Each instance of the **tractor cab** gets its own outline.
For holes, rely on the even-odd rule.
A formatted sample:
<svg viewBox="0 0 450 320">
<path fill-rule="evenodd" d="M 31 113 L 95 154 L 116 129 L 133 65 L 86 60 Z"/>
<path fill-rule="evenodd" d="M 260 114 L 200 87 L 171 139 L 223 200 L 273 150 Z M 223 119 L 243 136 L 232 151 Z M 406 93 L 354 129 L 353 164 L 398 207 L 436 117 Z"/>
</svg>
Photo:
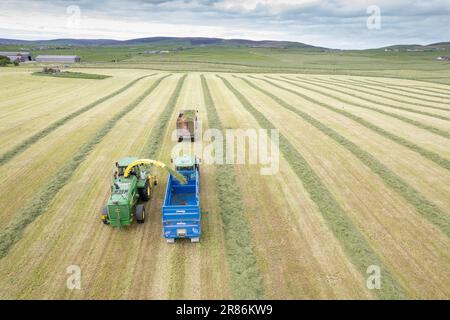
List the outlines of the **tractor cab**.
<svg viewBox="0 0 450 320">
<path fill-rule="evenodd" d="M 128 157 L 120 159 L 117 163 L 116 161 L 117 173 L 118 177 L 123 177 L 126 169 L 129 165 L 139 159 L 136 157 Z M 134 176 L 138 177 L 138 174 L 140 174 L 140 170 L 139 166 L 135 166 L 137 167 L 133 167 L 130 173 L 130 176 L 134 175 Z"/>
<path fill-rule="evenodd" d="M 187 156 L 180 156 L 182 157 L 178 157 L 173 160 L 174 166 L 176 171 L 182 172 L 185 171 L 195 171 L 199 169 L 199 159 L 195 157 Z"/>
<path fill-rule="evenodd" d="M 172 159 L 172 161 L 174 165 L 174 169 L 186 178 L 188 182 L 191 181 L 195 180 L 197 175 L 199 174 L 199 160 L 197 157 L 187 156 L 181 156 L 174 159 Z"/>
</svg>

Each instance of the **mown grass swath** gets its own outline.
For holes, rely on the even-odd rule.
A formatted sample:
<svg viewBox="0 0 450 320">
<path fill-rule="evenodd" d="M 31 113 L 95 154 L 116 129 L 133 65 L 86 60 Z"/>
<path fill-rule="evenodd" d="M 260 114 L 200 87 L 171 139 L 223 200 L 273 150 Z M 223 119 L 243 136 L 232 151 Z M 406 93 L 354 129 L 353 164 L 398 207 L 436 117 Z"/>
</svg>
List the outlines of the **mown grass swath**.
<svg viewBox="0 0 450 320">
<path fill-rule="evenodd" d="M 349 79 L 345 80 L 337 79 L 331 77 L 327 80 L 323 79 L 310 79 L 308 80 L 332 84 L 341 84 L 345 85 L 358 86 L 355 88 L 366 88 L 366 89 L 389 93 L 393 95 L 412 99 L 419 100 L 423 100 L 421 97 L 414 96 L 407 94 L 402 94 L 398 92 L 405 92 L 405 88 L 398 86 L 394 86 L 374 84 L 365 82 L 361 80 Z M 415 102 L 403 101 L 403 103 L 407 103 L 420 106 L 427 108 L 431 108 L 435 109 L 440 110 L 450 111 L 450 108 L 439 107 L 434 105 L 430 106 L 426 105 L 420 105 Z M 450 97 L 440 96 L 433 96 L 441 100 L 425 100 L 435 104 L 447 104 L 450 102 L 442 100 L 450 99 Z M 421 92 L 414 92 L 416 95 L 425 96 L 428 94 Z M 382 90 L 380 91 L 379 87 L 383 87 L 394 91 Z M 395 98 L 391 98 L 387 96 L 385 96 L 386 99 L 390 99 L 395 101 Z M 299 77 L 296 78 L 298 79 L 306 80 Z M 373 91 L 369 91 L 371 95 Z M 410 91 L 406 91 L 409 92 L 414 93 Z"/>
<path fill-rule="evenodd" d="M 186 258 L 186 249 L 182 246 L 178 245 L 172 252 L 169 260 L 170 272 L 170 278 L 168 286 L 168 299 L 171 300 L 183 299 L 183 294 L 185 286 L 185 282 L 186 272 L 185 268 Z"/>
<path fill-rule="evenodd" d="M 400 103 L 418 106 L 422 108 L 439 110 L 444 111 L 450 111 L 450 108 L 440 107 L 436 106 L 426 105 L 422 103 L 407 101 L 380 94 L 370 91 L 360 89 L 362 86 L 355 87 L 354 85 L 350 86 L 342 84 L 343 83 L 334 82 L 326 80 L 320 80 L 314 79 L 316 80 L 309 80 L 315 84 L 319 82 L 320 83 L 330 84 L 339 87 L 352 90 L 361 93 L 369 95 L 376 97 L 393 101 Z M 376 100 L 370 100 L 367 98 L 364 99 L 378 104 L 392 107 L 399 108 L 397 105 L 378 101 Z M 445 120 L 450 120 L 446 117 L 445 117 L 431 113 L 427 113 L 427 115 L 437 118 Z M 304 79 L 296 78 L 307 83 L 308 81 Z M 408 108 L 408 111 L 415 110 Z M 393 95 L 396 93 L 388 92 Z M 382 90 L 378 90 L 376 91 L 382 92 Z"/>
<path fill-rule="evenodd" d="M 108 122 L 93 135 L 91 139 L 80 148 L 52 178 L 42 189 L 42 191 L 38 192 L 14 217 L 7 227 L 0 231 L 0 258 L 5 257 L 11 248 L 21 237 L 26 227 L 30 224 L 46 210 L 59 191 L 65 186 L 75 171 L 91 152 L 113 128 L 117 122 L 134 109 L 161 83 L 161 81 L 171 75 L 167 75 L 156 80 L 152 86 L 122 110 L 114 115 Z"/>
<path fill-rule="evenodd" d="M 428 99 L 422 97 L 412 96 L 406 93 L 412 93 L 407 90 L 405 94 L 405 90 L 406 89 L 396 89 L 395 88 L 396 92 L 394 92 L 387 90 L 379 89 L 387 86 L 379 85 L 375 89 L 366 83 L 361 82 L 356 80 L 358 84 L 358 86 L 364 88 L 379 91 L 377 92 L 382 92 L 395 95 L 396 96 L 412 99 L 429 103 L 445 103 L 445 102 Z M 339 79 L 330 78 L 333 82 L 336 81 L 340 83 L 343 80 Z M 427 96 L 427 94 L 421 94 L 421 96 Z M 443 97 L 436 97 L 442 99 L 446 99 Z"/>
<path fill-rule="evenodd" d="M 339 241 L 353 263 L 365 278 L 368 266 L 373 265 L 378 265 L 382 270 L 382 288 L 375 292 L 380 298 L 391 299 L 400 299 L 406 297 L 406 293 L 399 283 L 397 282 L 367 241 L 366 239 L 352 222 L 337 201 L 305 159 L 284 135 L 280 133 L 279 140 L 280 151 L 302 183 L 312 199 L 327 222 L 334 235 Z M 246 110 L 252 114 L 259 124 L 261 128 L 268 129 L 273 129 L 276 127 L 259 111 L 237 90 L 225 78 L 219 77 L 242 104 Z M 312 118 L 305 114 L 308 119 Z"/>
<path fill-rule="evenodd" d="M 439 94 L 442 96 L 436 95 L 436 97 L 441 97 L 450 99 L 450 95 L 449 93 L 450 87 L 446 90 L 442 88 L 436 88 L 438 87 L 432 88 L 427 86 L 415 85 L 406 85 L 410 89 L 415 89 L 414 93 L 420 94 L 425 92 Z M 372 86 L 376 86 L 380 85 L 385 86 L 389 88 L 395 88 L 400 90 L 404 90 L 405 85 L 402 84 L 397 84 L 384 82 L 371 79 L 347 79 L 347 81 L 355 81 L 360 82 L 364 84 Z M 413 93 L 413 91 L 410 92 Z"/>
<path fill-rule="evenodd" d="M 226 253 L 227 258 L 231 272 L 231 287 L 235 299 L 255 299 L 262 298 L 264 293 L 261 275 L 252 243 L 250 231 L 247 226 L 240 190 L 236 180 L 235 170 L 232 165 L 223 164 L 216 166 L 216 177 L 215 177 L 218 199 L 219 212 L 224 225 L 224 230 Z M 223 126 L 216 109 L 205 77 L 202 75 L 201 80 L 208 120 L 208 124 L 210 128 L 222 130 Z"/>
<path fill-rule="evenodd" d="M 421 89 L 416 89 L 420 91 L 408 90 L 404 88 L 406 86 L 395 85 L 376 81 L 375 83 L 371 82 L 367 80 L 355 79 L 348 79 L 344 80 L 342 79 L 328 78 L 331 80 L 353 85 L 355 84 L 364 85 L 372 89 L 376 90 L 380 87 L 391 89 L 396 91 L 391 93 L 396 94 L 397 91 L 406 93 L 437 98 L 440 99 L 450 99 L 450 96 L 444 93 L 440 93 L 442 95 L 432 94 L 425 90 Z M 411 96 L 411 98 L 418 98 L 415 96 Z M 442 103 L 442 101 L 436 101 Z M 435 93 L 437 92 L 432 92 Z"/>
<path fill-rule="evenodd" d="M 354 155 L 363 163 L 379 176 L 384 182 L 384 183 L 395 191 L 416 209 L 416 211 L 429 221 L 438 227 L 446 236 L 450 237 L 450 216 L 416 190 L 373 156 L 352 142 L 308 114 L 289 104 L 285 101 L 245 79 L 242 79 L 249 85 L 259 91 L 264 93 L 275 101 L 281 106 L 290 111 L 296 114 L 322 132 L 337 142 Z"/>
<path fill-rule="evenodd" d="M 11 159 L 24 151 L 32 145 L 40 140 L 55 130 L 69 121 L 86 112 L 94 108 L 100 104 L 116 96 L 125 91 L 131 87 L 136 83 L 142 79 L 148 77 L 155 75 L 156 74 L 145 76 L 135 79 L 123 87 L 118 90 L 95 101 L 82 108 L 75 111 L 52 123 L 48 126 L 31 136 L 11 149 L 0 156 L 0 165 L 2 165 Z"/>
<path fill-rule="evenodd" d="M 321 88 L 340 93 L 344 94 L 364 100 L 378 105 L 409 112 L 427 116 L 438 119 L 446 121 L 450 121 L 450 117 L 445 116 L 424 111 L 387 103 L 380 101 L 361 96 L 357 94 L 349 92 L 346 90 L 341 90 L 328 86 L 319 84 L 319 83 L 330 84 L 335 86 L 339 86 L 334 82 L 330 82 L 326 80 L 319 80 L 315 79 L 314 81 L 297 78 L 302 82 Z M 336 98 L 338 100 L 361 107 L 368 108 L 369 107 L 342 99 Z M 357 92 L 359 91 L 353 84 L 352 87 L 347 88 Z M 287 80 L 293 81 L 295 80 L 285 77 L 281 77 Z M 299 82 L 295 82 L 296 84 L 300 86 Z M 445 109 L 446 111 L 450 111 L 450 109 Z M 333 95 L 332 97 L 334 98 L 337 96 Z M 315 89 L 309 89 L 313 91 Z M 380 108 L 375 110 L 381 110 Z M 274 77 L 270 79 L 275 79 Z M 402 118 L 409 119 L 404 117 Z M 330 96 L 332 95 L 326 94 Z"/>
<path fill-rule="evenodd" d="M 401 121 L 438 135 L 450 139 L 450 133 L 446 131 L 423 123 L 406 117 L 398 114 L 386 111 L 382 109 L 377 108 L 368 106 L 347 100 L 339 97 L 313 88 L 301 86 L 299 83 L 298 86 L 307 90 L 321 94 L 332 98 L 340 102 L 350 105 L 369 110 L 385 115 L 395 118 Z M 310 85 L 315 86 L 332 91 L 341 93 L 371 102 L 373 102 L 367 99 L 359 97 L 358 95 L 324 86 L 317 84 L 308 82 Z M 394 108 L 408 111 L 425 115 L 431 115 L 426 112 L 417 111 L 406 108 L 398 107 Z M 438 116 L 438 118 L 442 118 L 450 120 L 450 118 Z M 270 77 L 270 79 L 276 80 L 278 79 Z M 292 80 L 286 77 L 281 78 Z"/>
<path fill-rule="evenodd" d="M 442 157 L 436 153 L 425 149 L 403 138 L 393 134 L 383 129 L 364 119 L 342 109 L 337 108 L 319 101 L 296 91 L 279 85 L 266 79 L 255 78 L 266 82 L 276 87 L 292 93 L 310 102 L 335 112 L 340 114 L 379 134 L 384 137 L 389 139 L 419 154 L 443 168 L 450 171 L 450 161 Z M 313 91 L 313 90 L 304 87 L 294 82 L 283 80 L 279 80 L 305 89 Z"/>
</svg>

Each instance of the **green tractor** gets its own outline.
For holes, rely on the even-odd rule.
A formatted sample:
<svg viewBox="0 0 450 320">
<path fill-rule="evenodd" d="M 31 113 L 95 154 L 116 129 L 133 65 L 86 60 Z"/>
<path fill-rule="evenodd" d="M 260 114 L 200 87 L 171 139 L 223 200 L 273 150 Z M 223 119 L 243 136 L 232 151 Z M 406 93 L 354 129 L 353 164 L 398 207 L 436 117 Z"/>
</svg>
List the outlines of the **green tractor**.
<svg viewBox="0 0 450 320">
<path fill-rule="evenodd" d="M 150 165 L 161 165 L 161 163 L 151 160 L 140 160 L 134 157 L 128 157 L 119 160 L 116 164 L 117 170 L 114 174 L 114 178 L 111 187 L 111 195 L 107 203 L 107 206 L 102 209 L 101 220 L 106 224 L 116 227 L 122 227 L 131 225 L 134 220 L 141 225 L 145 220 L 145 208 L 143 203 L 149 200 L 152 194 L 154 186 L 158 184 L 155 176 L 150 174 L 148 167 Z"/>
</svg>

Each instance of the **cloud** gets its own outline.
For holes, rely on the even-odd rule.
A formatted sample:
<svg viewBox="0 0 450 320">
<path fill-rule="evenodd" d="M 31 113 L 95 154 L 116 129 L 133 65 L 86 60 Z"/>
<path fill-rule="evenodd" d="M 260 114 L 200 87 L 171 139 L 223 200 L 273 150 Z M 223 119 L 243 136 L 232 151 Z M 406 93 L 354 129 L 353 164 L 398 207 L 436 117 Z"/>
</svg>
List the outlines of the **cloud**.
<svg viewBox="0 0 450 320">
<path fill-rule="evenodd" d="M 113 38 L 122 39 L 150 36 L 202 36 L 236 38 L 291 40 L 322 46 L 340 48 L 367 48 L 399 43 L 427 43 L 450 40 L 446 38 L 450 33 L 450 1 L 446 0 L 421 1 L 417 0 L 227 0 L 132 0 L 128 1 L 48 0 L 35 1 L 29 0 L 2 1 L 2 16 L 0 16 L 0 37 L 35 39 L 47 39 L 57 37 Z M 375 2 L 381 9 L 381 30 L 368 30 L 366 24 L 368 16 L 366 8 Z M 72 17 L 65 11 L 68 5 L 78 5 L 81 10 L 81 28 L 74 30 L 67 27 L 67 20 Z"/>
</svg>

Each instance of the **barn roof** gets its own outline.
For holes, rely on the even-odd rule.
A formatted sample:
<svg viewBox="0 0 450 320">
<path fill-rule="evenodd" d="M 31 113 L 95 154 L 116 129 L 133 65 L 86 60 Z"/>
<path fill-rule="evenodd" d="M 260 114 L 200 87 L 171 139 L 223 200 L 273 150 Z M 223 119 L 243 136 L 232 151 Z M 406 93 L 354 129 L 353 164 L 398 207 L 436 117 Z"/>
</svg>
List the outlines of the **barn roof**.
<svg viewBox="0 0 450 320">
<path fill-rule="evenodd" d="M 79 56 L 73 55 L 39 55 L 35 58 L 79 58 Z"/>
<path fill-rule="evenodd" d="M 9 56 L 24 55 L 30 55 L 30 53 L 28 52 L 0 52 L 0 55 L 3 56 Z"/>
</svg>

